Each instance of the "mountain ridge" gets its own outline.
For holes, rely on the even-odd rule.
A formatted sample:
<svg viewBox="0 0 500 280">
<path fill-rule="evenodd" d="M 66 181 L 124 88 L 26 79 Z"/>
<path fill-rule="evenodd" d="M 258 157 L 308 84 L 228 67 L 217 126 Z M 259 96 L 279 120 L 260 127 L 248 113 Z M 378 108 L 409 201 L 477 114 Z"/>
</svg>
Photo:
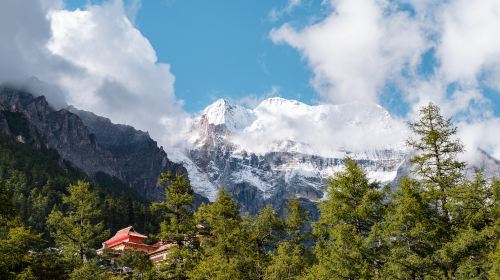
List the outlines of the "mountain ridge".
<svg viewBox="0 0 500 280">
<path fill-rule="evenodd" d="M 164 196 L 164 191 L 156 186 L 160 173 L 164 171 L 169 171 L 179 175 L 187 173 L 182 165 L 172 162 L 162 148 L 158 148 L 156 141 L 152 140 L 146 132 L 139 131 L 130 126 L 112 124 L 109 119 L 87 112 L 81 111 L 71 107 L 55 110 L 47 101 L 44 96 L 35 97 L 32 93 L 3 85 L 0 89 L 0 131 L 17 139 L 22 142 L 30 141 L 33 146 L 38 147 L 53 148 L 65 159 L 92 177 L 100 171 L 119 179 L 145 197 L 152 200 L 161 200 Z M 6 118 L 6 112 L 20 114 L 27 120 L 24 135 L 14 135 Z"/>
<path fill-rule="evenodd" d="M 191 144 L 171 153 L 174 161 L 182 162 L 187 169 L 195 191 L 213 200 L 220 186 L 231 192 L 240 203 L 242 211 L 255 213 L 268 203 L 277 208 L 281 207 L 288 197 L 295 196 L 311 202 L 320 201 L 323 197 L 328 177 L 343 169 L 343 160 L 347 157 L 354 159 L 367 173 L 369 179 L 394 185 L 399 178 L 408 174 L 410 166 L 409 159 L 411 155 L 405 144 L 407 124 L 393 117 L 379 105 L 354 103 L 338 105 L 308 105 L 298 101 L 281 98 L 268 98 L 252 109 L 220 99 L 208 106 L 195 117 L 187 139 Z M 489 159 L 484 166 L 488 170 L 496 169 L 497 163 Z M 245 144 L 256 141 L 258 148 Z M 330 148 L 317 149 L 319 144 L 332 147 Z M 323 134 L 332 133 L 331 140 Z M 383 139 L 387 139 L 391 144 L 387 145 Z"/>
</svg>

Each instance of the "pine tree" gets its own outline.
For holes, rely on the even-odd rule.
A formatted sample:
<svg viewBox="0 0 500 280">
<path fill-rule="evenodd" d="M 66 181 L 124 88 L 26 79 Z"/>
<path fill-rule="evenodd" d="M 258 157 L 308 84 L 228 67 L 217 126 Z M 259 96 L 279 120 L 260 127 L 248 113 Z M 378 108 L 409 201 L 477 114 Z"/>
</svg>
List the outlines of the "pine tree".
<svg viewBox="0 0 500 280">
<path fill-rule="evenodd" d="M 286 230 L 288 235 L 288 239 L 292 242 L 296 244 L 300 244 L 308 238 L 308 232 L 306 232 L 305 227 L 308 221 L 307 212 L 300 204 L 299 198 L 293 197 L 288 200 L 286 212 L 285 223 Z"/>
<path fill-rule="evenodd" d="M 103 269 L 96 262 L 92 261 L 87 261 L 72 271 L 69 278 L 71 280 L 105 280 L 108 278 Z"/>
<path fill-rule="evenodd" d="M 315 252 L 318 263 L 312 267 L 307 275 L 307 279 L 362 279 L 373 278 L 379 273 L 380 267 L 379 259 L 380 249 L 380 241 L 372 236 L 372 230 L 382 219 L 385 209 L 384 200 L 387 192 L 377 183 L 369 181 L 364 171 L 351 159 L 345 159 L 346 170 L 338 173 L 329 182 L 327 193 L 328 199 L 319 205 L 321 215 L 319 222 L 314 224 L 314 232 L 317 237 Z"/>
<path fill-rule="evenodd" d="M 159 182 L 160 185 L 166 186 L 166 201 L 153 204 L 153 209 L 162 211 L 164 218 L 161 227 L 160 238 L 167 241 L 176 243 L 176 247 L 172 248 L 162 268 L 167 279 L 187 279 L 187 271 L 191 270 L 197 261 L 198 256 L 198 241 L 196 238 L 196 224 L 194 220 L 194 192 L 190 184 L 183 176 L 179 175 L 175 176 L 170 173 L 162 173 Z"/>
<path fill-rule="evenodd" d="M 264 276 L 264 273 L 269 261 L 269 256 L 267 252 L 275 250 L 280 238 L 283 234 L 284 224 L 283 226 L 283 221 L 275 212 L 272 206 L 268 205 L 260 210 L 257 216 L 248 216 L 244 217 L 243 224 L 244 229 L 249 233 L 249 241 L 252 245 L 252 249 L 247 257 L 251 262 L 254 268 L 256 278 L 261 280 Z"/>
<path fill-rule="evenodd" d="M 433 255 L 438 246 L 437 239 L 443 229 L 436 226 L 437 213 L 434 208 L 430 207 L 430 200 L 421 191 L 421 187 L 418 181 L 405 178 L 400 182 L 399 189 L 391 198 L 391 202 L 386 214 L 384 221 L 383 233 L 385 241 L 390 249 L 386 257 L 384 258 L 383 279 L 423 279 L 433 274 Z"/>
<path fill-rule="evenodd" d="M 462 181 L 465 163 L 457 160 L 457 154 L 463 152 L 463 146 L 459 140 L 452 138 L 455 136 L 457 129 L 453 124 L 450 118 L 446 119 L 440 114 L 440 109 L 435 104 L 430 103 L 420 109 L 420 119 L 409 124 L 412 131 L 417 138 L 408 140 L 407 144 L 414 149 L 417 154 L 411 160 L 415 167 L 413 171 L 425 184 L 426 189 L 434 200 L 436 207 L 441 211 L 443 216 L 447 219 L 451 219 L 448 202 L 449 192 L 452 189 Z"/>
<path fill-rule="evenodd" d="M 453 235 L 450 241 L 444 243 L 442 247 L 437 253 L 438 257 L 446 263 L 452 264 L 452 268 L 456 269 L 455 277 L 462 279 L 485 279 L 490 265 L 488 258 L 488 254 L 495 242 L 495 222 L 500 216 L 495 217 L 494 211 L 495 203 L 499 203 L 493 197 L 494 186 L 489 184 L 481 173 L 477 172 L 473 180 L 468 180 L 454 188 L 451 192 L 449 204 L 450 214 L 453 219 L 451 224 Z"/>
<path fill-rule="evenodd" d="M 221 189 L 218 194 L 216 200 L 213 204 L 203 205 L 199 208 L 195 215 L 198 222 L 204 225 L 204 231 L 201 238 L 202 259 L 189 274 L 189 279 L 255 279 L 255 273 L 252 266 L 251 259 L 245 258 L 253 253 L 252 247 L 248 233 L 244 229 L 235 202 L 228 193 Z"/>
<path fill-rule="evenodd" d="M 278 246 L 277 250 L 271 255 L 271 259 L 267 267 L 264 279 L 269 280 L 276 280 L 285 279 L 289 280 L 296 279 L 302 274 L 310 262 L 310 258 L 309 253 L 304 243 L 308 237 L 308 232 L 306 232 L 307 214 L 302 208 L 298 199 L 296 198 L 292 198 L 288 200 L 288 205 L 285 220 L 285 227 L 287 235 L 285 239 Z"/>
<path fill-rule="evenodd" d="M 493 225 L 491 226 L 491 230 L 489 234 L 489 253 L 488 258 L 490 266 L 488 273 L 489 278 L 494 280 L 500 279 L 500 266 L 496 265 L 496 264 L 500 263 L 500 182 L 498 179 L 494 179 L 492 183 L 492 213 Z"/>
<path fill-rule="evenodd" d="M 408 140 L 408 144 L 417 152 L 412 161 L 415 167 L 414 172 L 421 183 L 421 195 L 426 196 L 438 215 L 433 227 L 442 230 L 434 237 L 438 242 L 439 246 L 436 250 L 434 256 L 435 274 L 440 273 L 444 278 L 455 279 L 460 275 L 468 278 L 481 277 L 486 274 L 485 262 L 486 252 L 477 248 L 484 248 L 491 222 L 491 216 L 487 213 L 491 212 L 490 196 L 486 182 L 479 174 L 473 181 L 467 180 L 464 176 L 466 165 L 457 159 L 457 155 L 463 151 L 463 145 L 455 138 L 457 130 L 450 119 L 445 119 L 436 105 L 431 103 L 420 110 L 420 119 L 410 124 L 410 127 L 417 138 Z"/>
<path fill-rule="evenodd" d="M 138 279 L 144 279 L 144 274 L 148 272 L 152 268 L 152 264 L 150 260 L 148 255 L 144 252 L 140 251 L 127 251 L 122 254 L 116 259 L 116 263 L 121 267 L 128 267 L 133 269 L 133 276 L 137 276 Z"/>
<path fill-rule="evenodd" d="M 32 251 L 34 253 L 40 249 L 40 245 L 43 245 L 40 235 L 32 233 L 30 230 L 21 225 L 17 221 L 10 224 L 9 226 L 2 228 L 2 230 L 6 229 L 6 232 L 0 232 L 0 279 L 19 279 L 21 274 L 25 277 L 32 276 L 33 272 L 31 266 L 34 260 L 34 256 L 28 252 Z M 29 280 L 34 278 L 25 278 Z"/>
<path fill-rule="evenodd" d="M 61 208 L 64 212 L 54 209 L 49 216 L 47 221 L 51 234 L 54 238 L 58 246 L 62 248 L 67 256 L 72 256 L 77 255 L 84 261 L 95 253 L 95 248 L 104 240 L 109 236 L 109 231 L 104 229 L 104 225 L 102 221 L 102 212 L 100 209 L 100 200 L 97 192 L 93 191 L 89 183 L 80 181 L 75 184 L 70 186 L 68 189 L 69 194 L 63 196 L 63 202 Z"/>
<path fill-rule="evenodd" d="M 165 202 L 156 203 L 152 206 L 158 210 L 162 210 L 165 218 L 161 225 L 161 229 L 160 238 L 174 242 L 179 246 L 183 246 L 188 241 L 190 241 L 195 234 L 195 223 L 193 218 L 194 208 L 194 192 L 189 182 L 181 175 L 172 176 L 172 173 L 162 173 L 159 182 L 159 184 L 166 187 L 166 198 Z"/>
</svg>

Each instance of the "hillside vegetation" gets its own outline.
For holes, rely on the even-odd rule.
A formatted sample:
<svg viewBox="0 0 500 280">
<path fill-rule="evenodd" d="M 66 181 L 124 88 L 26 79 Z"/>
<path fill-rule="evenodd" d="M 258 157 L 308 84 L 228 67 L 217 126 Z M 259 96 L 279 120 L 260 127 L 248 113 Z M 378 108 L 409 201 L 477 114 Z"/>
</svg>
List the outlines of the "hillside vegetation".
<svg viewBox="0 0 500 280">
<path fill-rule="evenodd" d="M 214 202 L 194 208 L 194 191 L 184 176 L 175 176 L 169 173 L 162 174 L 159 185 L 165 188 L 165 201 L 152 203 L 139 196 L 119 180 L 103 173 L 91 178 L 61 159 L 54 150 L 38 149 L 0 135 L 0 279 L 500 279 L 500 180 L 485 178 L 479 170 L 472 180 L 465 177 L 466 164 L 456 158 L 464 150 L 456 135 L 456 129 L 450 119 L 443 118 L 437 106 L 430 104 L 421 109 L 420 119 L 409 125 L 415 136 L 407 142 L 415 152 L 411 177 L 402 179 L 394 189 L 368 179 L 365 171 L 349 158 L 344 159 L 345 169 L 329 179 L 326 198 L 318 203 L 320 219 L 312 222 L 298 199 L 293 197 L 288 200 L 286 214 L 283 218 L 271 206 L 263 207 L 256 216 L 239 213 L 236 201 L 221 188 Z M 123 275 L 116 274 L 105 256 L 96 255 L 96 250 L 114 231 L 130 224 L 151 237 L 175 243 L 167 261 L 158 266 L 152 266 L 147 257 L 140 253 L 125 253 L 116 260 L 115 265 L 131 267 L 134 273 Z"/>
</svg>

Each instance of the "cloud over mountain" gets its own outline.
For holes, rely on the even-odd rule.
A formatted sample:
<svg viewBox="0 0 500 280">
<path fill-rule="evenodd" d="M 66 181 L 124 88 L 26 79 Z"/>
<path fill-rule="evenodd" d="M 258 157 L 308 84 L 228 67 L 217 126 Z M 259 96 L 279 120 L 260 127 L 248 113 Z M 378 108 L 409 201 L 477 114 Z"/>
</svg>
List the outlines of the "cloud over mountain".
<svg viewBox="0 0 500 280">
<path fill-rule="evenodd" d="M 148 130 L 155 139 L 167 142 L 172 138 L 165 137 L 165 131 L 175 129 L 173 126 L 179 124 L 184 114 L 174 95 L 174 77 L 168 64 L 159 63 L 155 51 L 149 42 L 131 22 L 127 16 L 130 12 L 121 0 L 116 0 L 87 6 L 85 10 L 66 10 L 61 3 L 57 5 L 48 5 L 43 1 L 18 1 L 8 0 L 0 12 L 2 22 L 0 52 L 3 63 L 0 67 L 0 80 L 19 83 L 32 76 L 53 84 L 64 94 L 66 102 L 79 108 L 92 111 L 110 118 L 115 122 L 129 124 L 143 130 Z"/>
<path fill-rule="evenodd" d="M 476 146 L 485 147 L 496 156 L 500 156 L 500 142 L 492 131 L 498 132 L 495 125 L 499 120 L 494 111 L 498 106 L 486 93 L 492 90 L 499 95 L 500 87 L 500 37 L 495 34 L 500 34 L 500 2 L 493 0 L 482 0 L 476 1 L 454 0 L 441 2 L 405 0 L 397 1 L 375 0 L 332 0 L 327 2 L 331 9 L 330 14 L 318 21 L 299 27 L 286 23 L 270 32 L 271 39 L 276 43 L 285 43 L 298 50 L 313 71 L 312 84 L 323 97 L 324 102 L 344 102 L 352 100 L 383 103 L 385 98 L 400 99 L 409 106 L 406 118 L 415 118 L 419 107 L 429 102 L 434 102 L 441 106 L 444 114 L 454 117 L 458 122 L 468 150 L 474 150 Z"/>
</svg>

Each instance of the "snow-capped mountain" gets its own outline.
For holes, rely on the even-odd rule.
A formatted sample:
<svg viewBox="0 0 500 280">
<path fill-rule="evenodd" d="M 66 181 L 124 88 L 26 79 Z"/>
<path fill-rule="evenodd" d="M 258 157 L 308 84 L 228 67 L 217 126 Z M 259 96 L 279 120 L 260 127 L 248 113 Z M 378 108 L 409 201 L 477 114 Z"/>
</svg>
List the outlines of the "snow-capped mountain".
<svg viewBox="0 0 500 280">
<path fill-rule="evenodd" d="M 278 209 L 289 196 L 295 195 L 313 202 L 322 199 L 327 178 L 343 168 L 343 160 L 347 155 L 357 160 L 365 169 L 371 179 L 390 183 L 396 176 L 398 168 L 405 159 L 406 153 L 404 145 L 405 124 L 393 118 L 380 106 L 355 103 L 340 105 L 321 105 L 311 106 L 297 101 L 280 98 L 270 98 L 251 109 L 221 99 L 209 106 L 196 117 L 187 138 L 189 143 L 188 148 L 171 153 L 172 159 L 182 162 L 187 169 L 195 191 L 213 200 L 220 186 L 231 192 L 240 203 L 243 211 L 255 212 L 263 206 L 270 203 Z"/>
<path fill-rule="evenodd" d="M 218 189 L 222 186 L 231 193 L 240 202 L 242 210 L 254 213 L 267 204 L 271 204 L 276 208 L 280 208 L 289 196 L 295 195 L 311 202 L 323 199 L 327 178 L 343 169 L 343 159 L 348 156 L 356 160 L 364 169 L 370 179 L 385 183 L 392 183 L 403 176 L 407 175 L 411 167 L 408 161 L 410 157 L 405 141 L 408 136 L 407 126 L 403 121 L 393 117 L 379 105 L 371 104 L 352 103 L 339 105 L 308 105 L 297 101 L 280 98 L 268 98 L 254 108 L 247 108 L 221 99 L 207 107 L 195 117 L 190 128 L 184 148 L 172 151 L 170 155 L 174 161 L 181 162 L 186 168 L 195 191 L 211 200 L 215 199 Z M 480 168 L 491 176 L 500 176 L 500 162 L 479 149 L 478 156 L 467 173 L 472 176 L 474 168 Z"/>
</svg>

